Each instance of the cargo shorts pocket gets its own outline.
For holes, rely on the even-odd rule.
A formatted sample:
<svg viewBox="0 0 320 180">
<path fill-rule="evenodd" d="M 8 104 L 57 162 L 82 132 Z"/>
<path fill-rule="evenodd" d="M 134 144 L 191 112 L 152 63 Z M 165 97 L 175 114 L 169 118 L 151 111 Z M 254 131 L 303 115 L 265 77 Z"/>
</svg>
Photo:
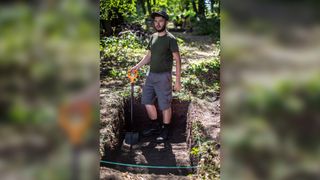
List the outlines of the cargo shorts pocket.
<svg viewBox="0 0 320 180">
<path fill-rule="evenodd" d="M 150 77 L 148 76 L 144 85 L 143 88 L 142 96 L 141 101 L 142 104 L 152 104 L 154 103 L 155 95 L 156 95 L 155 92 L 154 86 L 152 84 Z"/>
<path fill-rule="evenodd" d="M 172 80 L 171 73 L 163 73 L 165 74 L 161 74 L 161 77 L 158 79 L 160 80 L 157 84 L 155 88 L 155 91 L 158 98 L 159 108 L 162 110 L 164 110 L 170 107 L 171 106 L 172 96 Z"/>
</svg>

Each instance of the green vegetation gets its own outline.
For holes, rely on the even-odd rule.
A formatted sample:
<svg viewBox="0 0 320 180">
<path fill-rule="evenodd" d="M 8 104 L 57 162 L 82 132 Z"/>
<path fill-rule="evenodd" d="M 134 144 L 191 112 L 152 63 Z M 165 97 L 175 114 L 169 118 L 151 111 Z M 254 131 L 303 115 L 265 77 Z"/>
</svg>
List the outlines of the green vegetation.
<svg viewBox="0 0 320 180">
<path fill-rule="evenodd" d="M 201 158 L 199 164 L 198 172 L 197 173 L 199 178 L 202 179 L 209 179 L 216 180 L 220 179 L 220 161 L 218 158 L 217 144 L 214 142 L 210 141 L 206 141 L 206 142 L 202 144 L 199 151 L 199 155 Z"/>
<path fill-rule="evenodd" d="M 136 23 L 140 24 L 146 27 L 146 29 L 151 26 L 149 16 L 154 11 L 166 10 L 176 29 L 178 27 L 186 31 L 195 31 L 196 34 L 205 35 L 212 34 L 219 39 L 220 29 L 220 0 L 212 0 L 208 1 L 202 0 L 136 0 L 100 0 L 100 19 L 104 20 L 101 31 L 107 32 L 108 36 L 117 34 L 115 28 L 125 22 Z"/>
<path fill-rule="evenodd" d="M 223 137 L 223 143 L 227 146 L 233 149 L 229 155 L 230 159 L 236 159 L 241 156 L 240 162 L 228 162 L 233 169 L 237 169 L 241 163 L 247 162 L 250 159 L 248 166 L 253 173 L 257 176 L 261 176 L 260 172 L 258 167 L 263 167 L 268 179 L 289 179 L 296 175 L 296 171 L 306 171 L 306 167 L 317 163 L 319 159 L 318 152 L 320 147 L 317 138 L 320 134 L 319 128 L 320 88 L 319 82 L 320 78 L 319 74 L 300 82 L 289 80 L 281 80 L 276 82 L 267 88 L 261 85 L 253 85 L 246 88 L 251 93 L 242 96 L 240 101 L 234 104 L 233 108 L 229 110 L 233 113 L 225 113 L 227 127 Z M 306 174 L 311 177 L 316 177 L 318 172 L 308 170 Z M 293 168 L 292 163 L 299 161 L 300 165 Z M 265 164 L 274 164 L 265 168 Z M 287 171 L 277 171 L 280 169 L 287 169 Z M 308 159 L 308 161 L 300 161 L 303 159 Z M 294 158 L 299 156 L 299 160 Z"/>
<path fill-rule="evenodd" d="M 214 92 L 218 93 L 220 89 L 220 81 L 219 77 L 220 67 L 220 60 L 218 59 L 208 59 L 210 60 L 201 61 L 197 61 L 188 65 L 185 71 L 184 70 L 182 75 L 183 77 L 182 82 L 187 91 L 191 92 L 191 94 L 197 97 L 203 98 L 206 96 L 213 96 Z"/>
<path fill-rule="evenodd" d="M 219 144 L 211 140 L 207 139 L 206 134 L 206 133 L 202 124 L 201 121 L 196 121 L 192 123 L 192 134 L 193 140 L 192 144 L 194 145 L 191 150 L 191 155 L 194 160 L 195 158 L 197 162 L 199 167 L 196 176 L 201 179 L 220 179 L 220 161 L 218 157 L 218 154 Z"/>
<path fill-rule="evenodd" d="M 0 139 L 2 152 L 8 152 L 1 161 L 2 167 L 6 171 L 1 171 L 1 179 L 8 177 L 12 179 L 70 179 L 71 172 L 70 167 L 71 153 L 67 135 L 58 124 L 61 105 L 78 104 L 78 100 L 83 97 L 83 92 L 91 85 L 98 85 L 97 77 L 98 65 L 96 61 L 99 57 L 97 53 L 98 48 L 96 8 L 94 4 L 87 1 L 66 0 L 68 1 L 40 1 L 36 2 L 26 1 L 18 1 L 2 2 L 0 9 L 0 33 L 1 95 L 0 101 L 1 113 Z M 81 159 L 78 163 L 83 170 L 79 175 L 80 179 L 93 176 L 90 169 L 95 158 L 94 156 L 87 156 L 84 163 Z M 97 137 L 91 132 L 96 132 L 96 125 L 92 123 L 90 129 L 83 139 L 86 144 Z M 92 104 L 92 113 L 96 115 L 98 108 Z M 98 122 L 96 116 L 91 121 Z M 81 114 L 74 119 L 81 119 Z M 92 155 L 95 151 L 88 150 Z M 93 90 L 93 96 L 98 95 Z M 90 96 L 90 102 L 95 101 Z"/>
<path fill-rule="evenodd" d="M 220 2 L 216 0 L 207 1 L 201 0 L 135 0 L 131 1 L 103 0 L 100 3 L 100 24 L 101 28 L 100 33 L 100 75 L 101 85 L 104 95 L 110 97 L 129 97 L 130 89 L 127 76 L 127 71 L 142 59 L 146 52 L 146 47 L 150 36 L 153 32 L 151 28 L 152 24 L 150 17 L 151 12 L 155 11 L 164 10 L 169 14 L 171 22 L 169 22 L 168 28 L 176 37 L 178 42 L 182 58 L 182 85 L 183 89 L 179 92 L 173 92 L 174 98 L 191 101 L 193 98 L 208 99 L 220 94 L 220 58 L 219 54 L 220 48 L 219 44 L 220 26 Z M 201 121 L 194 121 L 192 130 L 193 147 L 190 152 L 194 158 L 199 159 L 198 163 L 200 167 L 194 177 L 202 179 L 218 179 L 220 176 L 220 160 L 219 162 L 217 143 L 210 140 L 204 132 L 204 128 Z M 142 86 L 148 70 L 148 66 L 143 66 L 139 72 L 139 78 L 135 85 L 135 96 L 139 98 Z M 102 128 L 104 132 L 110 132 L 113 127 L 107 127 L 107 124 L 116 123 L 109 116 L 103 120 L 104 127 Z M 100 141 L 104 144 L 115 138 L 109 134 L 104 134 L 100 137 Z M 112 102 L 108 103 L 106 109 L 113 109 Z M 105 147 L 100 147 L 100 152 L 102 155 Z M 197 54 L 201 54 L 201 59 Z"/>
<path fill-rule="evenodd" d="M 41 11 L 23 3 L 12 6 L 0 8 L 0 37 L 1 57 L 0 61 L 2 70 L 4 75 L 1 79 L 1 83 L 3 87 L 2 97 L 0 101 L 2 108 L 3 122 L 18 123 L 21 125 L 25 125 L 42 123 L 47 124 L 50 122 L 55 123 L 57 108 L 58 104 L 65 100 L 68 95 L 81 91 L 95 78 L 97 67 L 94 61 L 96 58 L 96 29 L 93 28 L 95 23 L 93 20 L 97 17 L 92 16 L 92 7 L 85 2 L 75 4 L 72 0 L 50 5 L 50 8 Z"/>
<path fill-rule="evenodd" d="M 146 47 L 146 41 L 140 40 L 132 33 L 129 32 L 119 37 L 112 37 L 104 38 L 100 41 L 100 45 L 101 63 L 100 68 L 101 78 L 108 78 L 125 80 L 129 67 L 131 67 L 137 62 L 141 59 L 141 57 L 145 51 L 143 48 Z"/>
</svg>

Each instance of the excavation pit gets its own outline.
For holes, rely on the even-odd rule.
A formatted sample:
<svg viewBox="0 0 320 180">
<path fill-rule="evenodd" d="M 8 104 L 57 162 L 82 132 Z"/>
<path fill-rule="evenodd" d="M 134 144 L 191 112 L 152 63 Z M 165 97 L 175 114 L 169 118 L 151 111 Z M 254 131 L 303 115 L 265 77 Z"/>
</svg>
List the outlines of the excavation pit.
<svg viewBox="0 0 320 180">
<path fill-rule="evenodd" d="M 196 170 L 191 168 L 165 168 L 163 167 L 186 166 L 192 166 L 192 163 L 190 159 L 190 143 L 189 131 L 190 123 L 188 117 L 190 102 L 188 101 L 182 101 L 175 99 L 172 102 L 172 120 L 170 128 L 169 139 L 163 143 L 158 143 L 156 140 L 156 135 L 148 137 L 144 137 L 140 134 L 139 143 L 132 146 L 132 150 L 124 143 L 120 144 L 115 150 L 110 151 L 106 150 L 105 156 L 101 158 L 103 161 L 114 162 L 118 165 L 104 163 L 100 165 L 102 166 L 118 170 L 124 172 L 154 174 L 165 174 L 186 175 L 191 174 Z M 134 103 L 134 112 L 133 116 L 134 122 L 134 129 L 139 132 L 141 132 L 148 124 L 147 113 L 144 106 L 140 103 L 140 99 L 136 99 Z M 130 98 L 124 102 L 124 111 L 125 122 L 120 134 L 120 139 L 122 143 L 126 132 L 130 131 Z M 157 107 L 158 113 L 158 117 L 162 119 L 161 111 Z M 159 166 L 163 168 L 155 168 L 143 167 L 146 166 Z M 142 167 L 132 167 L 131 164 L 138 165 L 142 165 Z"/>
</svg>

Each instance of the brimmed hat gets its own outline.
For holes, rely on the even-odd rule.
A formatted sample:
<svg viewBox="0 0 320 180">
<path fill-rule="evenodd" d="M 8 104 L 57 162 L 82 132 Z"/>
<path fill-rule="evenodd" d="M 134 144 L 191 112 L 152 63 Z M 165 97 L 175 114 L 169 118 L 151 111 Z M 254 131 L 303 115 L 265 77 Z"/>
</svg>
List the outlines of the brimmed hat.
<svg viewBox="0 0 320 180">
<path fill-rule="evenodd" d="M 169 18 L 168 14 L 164 11 L 160 11 L 158 12 L 154 12 L 151 14 L 151 18 L 153 19 L 157 16 L 161 16 L 167 20 L 168 22 Z"/>
</svg>

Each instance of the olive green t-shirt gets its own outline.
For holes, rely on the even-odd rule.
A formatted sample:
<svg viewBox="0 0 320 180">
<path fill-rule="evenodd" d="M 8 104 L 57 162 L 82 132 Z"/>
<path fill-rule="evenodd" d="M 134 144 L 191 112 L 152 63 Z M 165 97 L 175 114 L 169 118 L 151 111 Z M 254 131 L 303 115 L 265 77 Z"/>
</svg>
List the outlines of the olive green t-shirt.
<svg viewBox="0 0 320 180">
<path fill-rule="evenodd" d="M 158 33 L 154 33 L 151 37 L 151 38 L 147 47 L 148 50 L 151 50 L 150 72 L 156 73 L 167 72 L 171 72 L 172 70 L 173 62 L 173 58 L 172 53 L 174 52 L 178 52 L 179 50 L 176 38 L 170 33 L 168 32 L 163 36 L 158 36 Z"/>
</svg>

